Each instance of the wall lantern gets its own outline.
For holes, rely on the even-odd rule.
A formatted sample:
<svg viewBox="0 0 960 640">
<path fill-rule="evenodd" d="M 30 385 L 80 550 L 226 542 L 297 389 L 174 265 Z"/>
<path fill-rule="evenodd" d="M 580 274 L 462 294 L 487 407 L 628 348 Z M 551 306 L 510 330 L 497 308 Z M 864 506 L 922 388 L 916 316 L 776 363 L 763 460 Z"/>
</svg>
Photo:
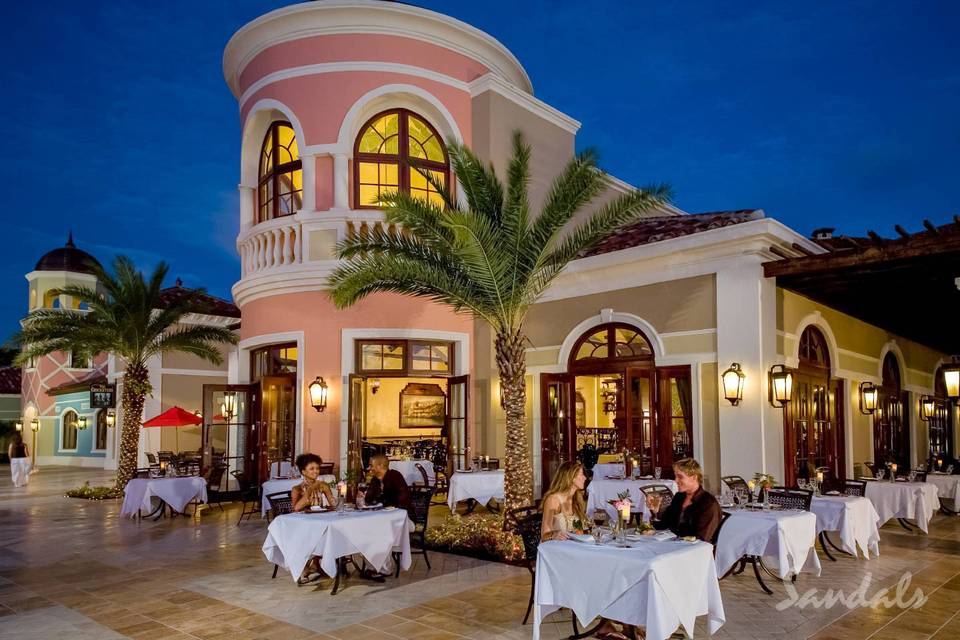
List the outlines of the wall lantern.
<svg viewBox="0 0 960 640">
<path fill-rule="evenodd" d="M 116 423 L 116 414 L 112 411 L 108 411 L 105 417 L 106 426 L 109 428 L 115 427 Z"/>
<path fill-rule="evenodd" d="M 314 381 L 309 384 L 309 389 L 311 404 L 317 412 L 323 412 L 327 406 L 328 386 L 322 377 L 318 376 Z"/>
<path fill-rule="evenodd" d="M 733 407 L 739 405 L 743 397 L 743 389 L 745 374 L 742 372 L 740 363 L 733 362 L 730 367 L 721 374 L 723 388 L 724 398 L 730 402 Z"/>
<path fill-rule="evenodd" d="M 15 423 L 15 428 L 16 432 L 22 432 L 23 428 L 23 422 L 22 418 L 18 419 Z"/>
<path fill-rule="evenodd" d="M 955 360 L 950 364 L 942 366 L 946 394 L 949 398 L 954 399 L 960 398 L 960 362 Z"/>
<path fill-rule="evenodd" d="M 878 391 L 876 386 L 870 382 L 863 382 L 859 384 L 860 410 L 864 415 L 871 415 L 878 409 Z"/>
<path fill-rule="evenodd" d="M 40 429 L 40 421 L 38 417 L 36 417 L 31 420 L 30 425 L 31 430 L 35 433 L 39 431 Z"/>
<path fill-rule="evenodd" d="M 223 397 L 223 402 L 221 406 L 221 413 L 228 423 L 234 416 L 236 411 L 236 394 L 232 392 L 226 392 Z"/>
<path fill-rule="evenodd" d="M 784 408 L 792 399 L 793 374 L 785 365 L 779 364 L 771 367 L 769 371 L 769 400 L 772 405 L 777 408 Z"/>
<path fill-rule="evenodd" d="M 920 419 L 923 421 L 928 421 L 936 417 L 937 409 L 935 400 L 932 396 L 924 395 L 920 399 Z"/>
<path fill-rule="evenodd" d="M 77 420 L 77 429 L 81 431 L 86 430 L 88 426 L 87 421 L 87 416 L 79 416 Z"/>
<path fill-rule="evenodd" d="M 377 394 L 381 385 L 381 381 L 377 378 L 373 378 L 370 383 L 371 393 L 375 395 Z"/>
</svg>

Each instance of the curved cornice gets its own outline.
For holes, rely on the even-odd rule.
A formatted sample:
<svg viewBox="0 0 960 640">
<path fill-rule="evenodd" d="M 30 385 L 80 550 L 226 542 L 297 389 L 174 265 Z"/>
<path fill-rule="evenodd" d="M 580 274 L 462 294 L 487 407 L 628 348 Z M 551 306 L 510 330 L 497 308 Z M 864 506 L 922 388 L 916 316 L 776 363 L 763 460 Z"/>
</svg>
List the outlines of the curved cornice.
<svg viewBox="0 0 960 640">
<path fill-rule="evenodd" d="M 320 35 L 355 33 L 390 35 L 412 38 L 444 47 L 474 59 L 522 91 L 532 94 L 532 85 L 526 72 L 515 56 L 503 45 L 490 35 L 463 22 L 433 11 L 398 3 L 389 3 L 378 0 L 331 0 L 323 2 L 301 3 L 270 12 L 245 25 L 232 36 L 226 45 L 223 58 L 223 74 L 234 96 L 240 97 L 239 78 L 246 65 L 260 52 L 279 43 Z"/>
</svg>

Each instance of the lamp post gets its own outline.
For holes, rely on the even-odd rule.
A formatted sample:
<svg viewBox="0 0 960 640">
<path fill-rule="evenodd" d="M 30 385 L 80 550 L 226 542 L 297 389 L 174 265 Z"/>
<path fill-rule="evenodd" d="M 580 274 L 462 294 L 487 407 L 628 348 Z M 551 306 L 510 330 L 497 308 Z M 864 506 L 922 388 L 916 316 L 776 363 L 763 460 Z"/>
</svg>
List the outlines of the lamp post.
<svg viewBox="0 0 960 640">
<path fill-rule="evenodd" d="M 960 399 L 960 362 L 955 358 L 953 362 L 942 367 L 942 369 L 946 394 L 950 399 L 955 400 Z"/>
<path fill-rule="evenodd" d="M 928 421 L 935 416 L 936 410 L 936 403 L 934 397 L 927 395 L 923 395 L 920 399 L 920 419 L 923 421 Z"/>
<path fill-rule="evenodd" d="M 36 446 L 37 434 L 40 429 L 41 424 L 40 423 L 39 417 L 34 417 L 30 422 L 30 426 L 32 433 L 31 462 L 32 473 L 38 470 L 36 463 Z"/>
</svg>

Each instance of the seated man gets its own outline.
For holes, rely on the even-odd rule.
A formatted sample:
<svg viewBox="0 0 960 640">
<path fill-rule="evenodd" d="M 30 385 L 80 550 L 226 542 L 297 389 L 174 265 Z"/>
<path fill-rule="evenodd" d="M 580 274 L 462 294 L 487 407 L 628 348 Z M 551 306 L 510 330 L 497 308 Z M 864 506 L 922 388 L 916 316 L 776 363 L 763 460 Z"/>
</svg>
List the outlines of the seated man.
<svg viewBox="0 0 960 640">
<path fill-rule="evenodd" d="M 678 489 L 670 504 L 661 514 L 653 513 L 651 523 L 658 530 L 668 529 L 680 537 L 693 537 L 711 543 L 722 516 L 722 511 L 715 497 L 702 488 L 702 469 L 698 462 L 690 457 L 675 462 L 673 468 Z M 653 511 L 650 497 L 648 497 L 648 506 Z"/>
<path fill-rule="evenodd" d="M 372 456 L 370 463 L 370 473 L 371 477 L 364 498 L 365 503 L 369 505 L 379 502 L 385 506 L 391 506 L 409 510 L 410 506 L 410 495 L 408 486 L 402 474 L 395 470 L 389 469 L 389 459 L 383 454 Z"/>
</svg>

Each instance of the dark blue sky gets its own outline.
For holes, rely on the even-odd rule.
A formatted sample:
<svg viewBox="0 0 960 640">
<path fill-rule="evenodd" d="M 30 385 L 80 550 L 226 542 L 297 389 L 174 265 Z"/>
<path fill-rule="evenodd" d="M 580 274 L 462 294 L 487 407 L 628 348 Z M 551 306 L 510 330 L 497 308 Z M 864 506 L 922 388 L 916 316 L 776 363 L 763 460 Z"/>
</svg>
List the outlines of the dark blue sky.
<svg viewBox="0 0 960 640">
<path fill-rule="evenodd" d="M 603 167 L 636 185 L 660 180 L 674 185 L 678 206 L 690 212 L 757 207 L 804 233 L 826 224 L 855 235 L 870 229 L 892 236 L 895 222 L 915 231 L 925 216 L 940 224 L 960 210 L 960 39 L 960 2 L 832 2 L 776 3 L 585 1 L 581 2 L 488 0 L 481 2 L 414 2 L 465 20 L 495 36 L 516 54 L 531 76 L 538 97 L 583 122 L 577 145 L 598 147 Z M 62 243 L 71 228 L 79 245 L 107 262 L 118 252 L 128 254 L 148 270 L 161 258 L 172 264 L 171 275 L 227 298 L 240 269 L 236 254 L 239 127 L 236 103 L 222 80 L 222 48 L 236 28 L 266 11 L 289 3 L 276 0 L 169 0 L 154 2 L 50 0 L 42 5 L 9 1 L 2 6 L 0 134 L 5 255 L 0 264 L 0 333 L 8 336 L 27 309 L 25 275 L 42 253 Z"/>
</svg>

